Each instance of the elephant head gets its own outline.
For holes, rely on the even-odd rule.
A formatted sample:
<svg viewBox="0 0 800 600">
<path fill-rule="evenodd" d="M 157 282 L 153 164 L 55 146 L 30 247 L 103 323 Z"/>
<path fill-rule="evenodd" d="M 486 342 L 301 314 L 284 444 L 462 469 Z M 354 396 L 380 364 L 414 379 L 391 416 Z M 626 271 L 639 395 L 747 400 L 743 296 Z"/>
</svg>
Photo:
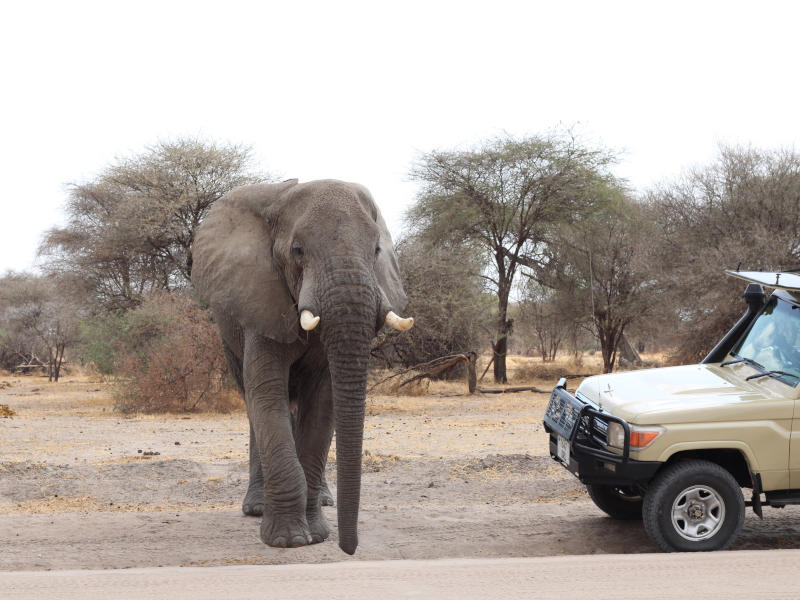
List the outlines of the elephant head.
<svg viewBox="0 0 800 600">
<path fill-rule="evenodd" d="M 371 340 L 384 323 L 399 329 L 407 329 L 414 321 L 396 316 L 407 304 L 390 235 L 371 195 L 361 186 L 330 179 L 300 184 L 295 179 L 278 184 L 258 184 L 237 188 L 215 204 L 196 236 L 192 280 L 215 312 L 230 316 L 247 329 L 278 342 L 293 343 L 316 334 L 318 329 L 328 359 L 335 416 L 339 537 L 343 551 L 353 554 L 357 545 L 357 523 L 360 493 L 362 447 L 368 363 Z"/>
</svg>

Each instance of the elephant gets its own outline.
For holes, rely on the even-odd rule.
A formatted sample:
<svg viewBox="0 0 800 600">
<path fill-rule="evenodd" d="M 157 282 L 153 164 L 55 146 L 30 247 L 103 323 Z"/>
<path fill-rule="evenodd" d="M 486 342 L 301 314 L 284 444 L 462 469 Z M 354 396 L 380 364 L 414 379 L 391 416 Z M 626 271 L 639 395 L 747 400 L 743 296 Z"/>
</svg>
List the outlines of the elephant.
<svg viewBox="0 0 800 600">
<path fill-rule="evenodd" d="M 192 251 L 192 282 L 198 297 L 210 306 L 221 335 L 227 361 L 244 395 L 250 427 L 250 470 L 248 490 L 243 503 L 244 514 L 261 515 L 260 538 L 273 547 L 296 547 L 324 541 L 331 533 L 320 504 L 325 466 L 334 430 L 336 434 L 337 516 L 340 548 L 349 555 L 356 551 L 367 377 L 371 341 L 385 324 L 402 331 L 411 328 L 414 319 L 399 317 L 407 302 L 390 234 L 371 194 L 361 185 L 335 180 L 322 180 L 300 183 L 296 178 L 279 183 L 262 183 L 236 187 L 214 203 L 196 233 Z M 296 407 L 296 428 L 291 422 Z"/>
</svg>

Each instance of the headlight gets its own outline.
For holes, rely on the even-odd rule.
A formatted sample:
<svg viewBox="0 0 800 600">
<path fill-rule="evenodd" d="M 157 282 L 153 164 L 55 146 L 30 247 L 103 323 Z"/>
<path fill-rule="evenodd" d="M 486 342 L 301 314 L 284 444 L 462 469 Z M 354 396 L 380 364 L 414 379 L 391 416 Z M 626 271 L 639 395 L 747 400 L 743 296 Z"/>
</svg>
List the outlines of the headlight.
<svg viewBox="0 0 800 600">
<path fill-rule="evenodd" d="M 625 438 L 625 433 L 622 425 L 617 422 L 611 421 L 608 426 L 607 437 L 608 445 L 623 450 Z"/>
<path fill-rule="evenodd" d="M 630 450 L 636 450 L 643 449 L 651 444 L 663 433 L 664 429 L 656 426 L 645 427 L 630 426 Z M 620 449 L 624 448 L 625 435 L 623 426 L 619 423 L 613 421 L 609 423 L 607 435 L 608 445 Z"/>
</svg>

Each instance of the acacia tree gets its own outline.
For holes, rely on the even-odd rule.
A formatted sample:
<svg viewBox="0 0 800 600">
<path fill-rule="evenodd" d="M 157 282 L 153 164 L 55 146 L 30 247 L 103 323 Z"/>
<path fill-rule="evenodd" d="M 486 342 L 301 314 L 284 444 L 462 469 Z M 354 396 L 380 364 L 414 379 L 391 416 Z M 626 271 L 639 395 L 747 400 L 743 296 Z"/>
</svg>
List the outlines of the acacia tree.
<svg viewBox="0 0 800 600">
<path fill-rule="evenodd" d="M 40 250 L 47 272 L 73 276 L 86 284 L 103 309 L 127 309 L 139 304 L 143 296 L 150 291 L 179 289 L 189 285 L 192 263 L 191 248 L 196 228 L 215 201 L 234 186 L 262 181 L 265 177 L 251 170 L 251 151 L 248 147 L 218 144 L 191 139 L 179 139 L 173 142 L 162 142 L 139 154 L 108 166 L 93 181 L 72 185 L 66 207 L 68 222 L 65 227 L 51 229 L 45 234 Z"/>
<path fill-rule="evenodd" d="M 558 224 L 572 221 L 593 208 L 596 201 L 593 191 L 598 182 L 609 177 L 607 170 L 613 158 L 606 150 L 586 148 L 571 134 L 553 133 L 519 139 L 510 136 L 489 140 L 470 150 L 435 151 L 422 155 L 410 171 L 411 178 L 423 184 L 415 205 L 408 213 L 409 224 L 433 243 L 437 240 L 470 244 L 481 248 L 485 262 L 483 276 L 497 300 L 496 331 L 493 345 L 495 382 L 507 383 L 506 354 L 512 322 L 508 317 L 508 304 L 522 256 L 535 257 L 547 246 L 553 228 Z"/>
<path fill-rule="evenodd" d="M 409 236 L 400 240 L 396 246 L 403 284 L 408 300 L 405 312 L 415 315 L 415 327 L 406 332 L 387 331 L 382 333 L 372 354 L 389 365 L 395 357 L 405 366 L 412 366 L 450 353 L 476 350 L 491 330 L 489 313 L 491 298 L 488 307 L 480 276 L 480 257 L 469 248 L 432 246 L 418 236 Z"/>
<path fill-rule="evenodd" d="M 577 311 L 586 316 L 585 322 L 600 344 L 605 372 L 612 371 L 616 363 L 618 350 L 626 330 L 633 322 L 647 317 L 653 309 L 654 300 L 659 288 L 652 271 L 652 255 L 654 228 L 644 206 L 628 198 L 619 186 L 610 186 L 603 192 L 608 198 L 591 217 L 573 222 L 560 230 L 557 243 L 550 244 L 546 250 L 546 260 L 523 257 L 522 262 L 532 267 L 530 274 L 538 282 L 559 291 L 573 303 L 578 305 Z"/>
</svg>

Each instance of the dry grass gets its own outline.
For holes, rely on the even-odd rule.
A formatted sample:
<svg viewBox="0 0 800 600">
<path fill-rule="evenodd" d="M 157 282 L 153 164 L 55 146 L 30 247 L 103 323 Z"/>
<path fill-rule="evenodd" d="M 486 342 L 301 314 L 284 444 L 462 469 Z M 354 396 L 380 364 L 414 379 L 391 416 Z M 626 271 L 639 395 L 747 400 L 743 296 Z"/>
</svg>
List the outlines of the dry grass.
<svg viewBox="0 0 800 600">
<path fill-rule="evenodd" d="M 507 360 L 508 376 L 510 382 L 518 384 L 547 381 L 554 385 L 560 377 L 570 374 L 594 374 L 602 372 L 602 360 L 598 354 L 592 355 L 584 354 L 579 361 L 572 356 L 558 356 L 553 362 L 542 362 L 540 357 L 509 356 Z"/>
<path fill-rule="evenodd" d="M 365 450 L 362 456 L 362 472 L 378 472 L 386 468 L 394 465 L 402 459 L 399 456 L 391 454 L 384 454 L 372 452 Z M 329 452 L 327 463 L 330 466 L 334 466 L 337 462 L 334 445 Z"/>
<path fill-rule="evenodd" d="M 237 509 L 239 503 L 204 502 L 199 504 L 193 503 L 122 504 L 101 501 L 92 496 L 68 497 L 51 496 L 46 498 L 11 504 L 0 504 L 0 514 L 43 514 L 89 512 L 177 512 L 184 511 L 189 512 Z"/>
</svg>

